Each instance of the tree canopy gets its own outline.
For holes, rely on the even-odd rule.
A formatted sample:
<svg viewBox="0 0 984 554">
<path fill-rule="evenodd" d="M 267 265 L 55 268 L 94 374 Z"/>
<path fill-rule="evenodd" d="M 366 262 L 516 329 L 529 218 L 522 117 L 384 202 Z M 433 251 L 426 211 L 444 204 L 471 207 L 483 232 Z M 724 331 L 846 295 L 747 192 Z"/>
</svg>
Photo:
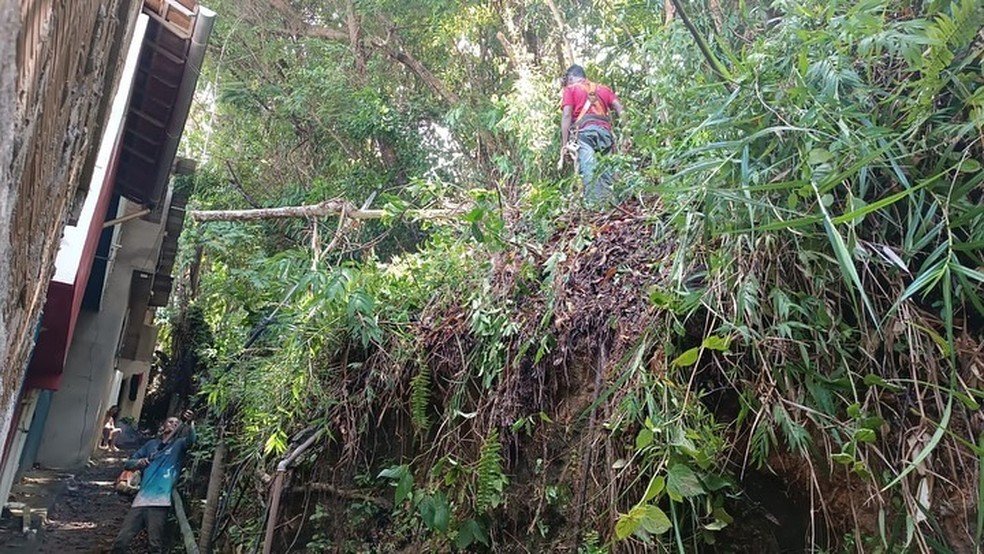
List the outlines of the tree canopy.
<svg viewBox="0 0 984 554">
<path fill-rule="evenodd" d="M 212 7 L 221 15 L 183 150 L 203 163 L 195 179 L 195 210 L 230 210 L 338 203 L 331 216 L 195 223 L 182 238 L 185 279 L 169 313 L 177 330 L 191 305 L 210 331 L 194 343 L 200 363 L 194 390 L 211 412 L 215 440 L 228 441 L 235 465 L 218 525 L 229 545 L 251 545 L 262 532 L 265 505 L 255 496 L 256 482 L 317 428 L 324 436 L 297 462 L 277 545 L 313 550 L 518 549 L 708 551 L 724 541 L 740 549 L 965 550 L 981 542 L 982 393 L 984 81 L 984 9 L 976 0 L 611 1 L 508 0 L 452 2 L 221 0 Z M 628 111 L 614 131 L 633 146 L 603 160 L 616 176 L 615 201 L 603 210 L 585 210 L 577 177 L 558 168 L 561 75 L 575 61 L 585 66 L 590 79 L 613 87 Z M 345 217 L 352 209 L 375 210 L 373 218 Z M 431 219 L 418 210 L 448 210 L 449 217 Z"/>
</svg>

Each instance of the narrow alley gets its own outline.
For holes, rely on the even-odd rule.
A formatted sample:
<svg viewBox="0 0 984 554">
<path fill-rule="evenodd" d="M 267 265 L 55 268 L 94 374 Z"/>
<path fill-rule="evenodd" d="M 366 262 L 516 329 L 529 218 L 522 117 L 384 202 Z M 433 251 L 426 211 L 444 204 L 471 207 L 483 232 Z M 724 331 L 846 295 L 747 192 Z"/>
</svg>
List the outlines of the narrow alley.
<svg viewBox="0 0 984 554">
<path fill-rule="evenodd" d="M 114 490 L 114 483 L 127 452 L 111 453 L 100 451 L 93 457 L 91 464 L 75 475 L 42 470 L 29 471 L 20 484 L 12 491 L 11 502 L 31 506 L 33 530 L 23 534 L 22 518 L 5 518 L 0 533 L 0 553 L 24 553 L 45 552 L 62 553 L 107 552 L 133 497 Z M 145 548 L 145 537 L 139 537 L 137 546 L 140 550 Z"/>
</svg>

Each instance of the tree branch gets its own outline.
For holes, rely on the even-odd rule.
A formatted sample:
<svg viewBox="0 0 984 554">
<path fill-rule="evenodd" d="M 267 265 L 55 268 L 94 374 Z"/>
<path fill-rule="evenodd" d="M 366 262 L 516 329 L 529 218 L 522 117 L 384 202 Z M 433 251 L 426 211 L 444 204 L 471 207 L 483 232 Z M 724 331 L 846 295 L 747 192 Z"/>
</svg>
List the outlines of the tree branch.
<svg viewBox="0 0 984 554">
<path fill-rule="evenodd" d="M 567 37 L 567 27 L 562 15 L 554 0 L 546 0 L 546 3 L 558 28 L 560 34 L 559 39 L 562 54 L 564 61 L 565 69 L 574 64 L 574 59 L 573 50 Z"/>
<path fill-rule="evenodd" d="M 725 87 L 729 92 L 733 92 L 734 88 L 728 71 L 712 52 L 709 46 L 690 19 L 679 0 L 671 0 L 676 10 L 684 24 L 694 39 L 699 49 L 704 56 L 714 74 L 721 80 Z"/>
<path fill-rule="evenodd" d="M 317 204 L 243 210 L 216 210 L 212 211 L 194 210 L 187 211 L 188 216 L 200 222 L 229 221 L 243 221 L 285 218 L 313 218 L 344 214 L 348 218 L 359 220 L 380 219 L 386 216 L 388 211 L 380 209 L 359 209 L 350 202 L 340 199 L 330 199 Z M 410 217 L 418 219 L 447 219 L 452 218 L 464 211 L 465 206 L 460 206 L 448 209 L 415 209 L 407 210 L 406 214 Z"/>
<path fill-rule="evenodd" d="M 460 102 L 460 97 L 452 91 L 425 66 L 416 58 L 397 45 L 392 44 L 393 40 L 398 42 L 395 30 L 391 28 L 386 39 L 375 36 L 366 36 L 369 43 L 394 60 L 407 67 L 430 88 L 437 94 L 449 103 L 454 104 Z M 341 42 L 351 45 L 353 38 L 358 40 L 358 33 L 352 33 L 352 26 L 347 30 L 338 29 L 312 24 L 306 21 L 284 0 L 268 0 L 271 6 L 286 19 L 291 33 L 309 37 Z M 359 53 L 355 52 L 357 65 Z M 354 11 L 350 15 L 350 19 L 355 16 Z"/>
<path fill-rule="evenodd" d="M 231 163 L 231 161 L 227 159 L 225 162 L 231 176 L 230 182 L 240 193 L 247 202 L 254 208 L 259 208 L 260 206 L 246 191 L 243 186 Z"/>
</svg>

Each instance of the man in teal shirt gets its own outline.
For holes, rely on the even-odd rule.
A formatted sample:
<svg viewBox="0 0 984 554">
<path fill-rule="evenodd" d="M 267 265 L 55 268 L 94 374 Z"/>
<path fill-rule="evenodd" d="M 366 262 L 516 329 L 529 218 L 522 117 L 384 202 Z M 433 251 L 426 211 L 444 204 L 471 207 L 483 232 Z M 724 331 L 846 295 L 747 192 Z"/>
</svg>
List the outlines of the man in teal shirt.
<svg viewBox="0 0 984 554">
<path fill-rule="evenodd" d="M 113 545 L 113 553 L 127 552 L 134 536 L 146 527 L 148 534 L 149 552 L 163 552 L 162 540 L 164 524 L 171 505 L 171 493 L 181 473 L 181 465 L 185 454 L 196 439 L 192 412 L 187 411 L 182 415 L 189 425 L 183 426 L 178 418 L 170 417 L 165 421 L 162 438 L 149 440 L 123 464 L 125 468 L 131 470 L 138 469 L 142 470 L 140 489 L 124 519 L 121 529 Z"/>
</svg>

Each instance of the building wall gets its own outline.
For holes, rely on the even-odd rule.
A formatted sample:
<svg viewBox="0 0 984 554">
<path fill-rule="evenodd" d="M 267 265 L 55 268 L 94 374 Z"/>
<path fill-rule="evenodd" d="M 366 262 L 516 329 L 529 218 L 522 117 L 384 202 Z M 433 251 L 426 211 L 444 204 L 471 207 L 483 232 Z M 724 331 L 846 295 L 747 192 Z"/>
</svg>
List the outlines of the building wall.
<svg viewBox="0 0 984 554">
<path fill-rule="evenodd" d="M 118 348 L 129 304 L 130 289 L 135 270 L 152 274 L 155 268 L 163 235 L 163 224 L 136 219 L 119 225 L 116 252 L 103 293 L 102 308 L 97 312 L 83 311 L 80 315 L 69 351 L 59 390 L 54 392 L 37 460 L 43 466 L 61 469 L 72 469 L 85 463 L 96 445 L 105 411 L 116 402 L 117 389 L 113 387 Z M 140 208 L 124 200 L 121 204 L 121 214 Z"/>
<path fill-rule="evenodd" d="M 11 431 L 9 450 L 17 454 L 7 458 L 0 469 L 0 498 L 7 499 L 19 468 L 20 455 L 27 439 L 34 417 L 40 391 L 32 390 L 21 399 L 20 414 L 18 418 L 18 425 Z"/>
<path fill-rule="evenodd" d="M 121 384 L 123 388 L 122 394 L 123 398 L 120 403 L 120 417 L 129 417 L 139 421 L 150 375 L 151 363 L 147 362 L 121 359 L 119 369 L 123 372 L 124 378 Z M 140 379 L 135 398 L 131 400 L 129 395 L 132 379 Z"/>
<path fill-rule="evenodd" d="M 142 3 L 125 0 L 73 0 L 67 3 L 44 0 L 0 1 L 0 74 L 0 177 L 0 444 L 5 442 L 50 278 L 62 228 L 70 216 L 81 188 L 87 186 L 106 110 L 114 93 L 130 32 Z"/>
<path fill-rule="evenodd" d="M 16 189 L 12 184 L 13 176 L 11 165 L 13 156 L 13 141 L 0 140 L 0 260 L 8 259 L 12 255 L 10 240 L 9 219 Z M 0 137 L 13 137 L 16 109 L 16 65 L 3 62 L 0 66 Z M 0 304 L 0 360 L 5 360 L 14 341 L 7 328 L 16 299 L 12 290 L 10 272 L 0 265 L 0 293 L 3 297 Z M 19 15 L 16 2 L 0 2 L 0 60 L 12 60 L 17 52 L 15 39 L 19 25 Z M 0 445 L 4 442 L 15 405 L 13 401 L 17 392 L 14 388 L 18 381 L 14 371 L 9 371 L 10 375 L 0 376 Z"/>
</svg>

